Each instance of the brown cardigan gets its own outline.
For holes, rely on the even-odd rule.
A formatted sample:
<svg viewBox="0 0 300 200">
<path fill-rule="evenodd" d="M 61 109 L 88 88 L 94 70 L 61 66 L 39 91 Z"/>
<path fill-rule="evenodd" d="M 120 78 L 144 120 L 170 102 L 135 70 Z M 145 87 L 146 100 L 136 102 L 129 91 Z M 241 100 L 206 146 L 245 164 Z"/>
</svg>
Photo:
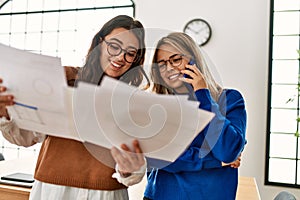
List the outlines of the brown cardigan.
<svg viewBox="0 0 300 200">
<path fill-rule="evenodd" d="M 116 171 L 114 169 L 101 162 L 90 153 L 90 149 L 82 143 L 78 141 L 67 139 L 50 136 L 48 136 L 42 144 L 35 171 L 35 179 L 46 183 L 90 189 L 101 190 L 115 190 L 127 187 L 118 182 L 116 179 L 112 178 L 112 174 Z M 110 156 L 108 149 L 106 154 Z"/>
<path fill-rule="evenodd" d="M 89 144 L 84 144 L 78 141 L 50 136 L 47 136 L 41 147 L 35 171 L 35 179 L 46 183 L 90 189 L 101 190 L 114 190 L 126 188 L 127 187 L 119 183 L 116 179 L 112 178 L 112 174 L 116 171 L 113 169 L 114 165 L 109 150 Z M 68 84 L 72 85 L 77 76 L 78 68 L 69 67 L 65 67 Z M 106 160 L 104 161 L 104 156 Z"/>
</svg>

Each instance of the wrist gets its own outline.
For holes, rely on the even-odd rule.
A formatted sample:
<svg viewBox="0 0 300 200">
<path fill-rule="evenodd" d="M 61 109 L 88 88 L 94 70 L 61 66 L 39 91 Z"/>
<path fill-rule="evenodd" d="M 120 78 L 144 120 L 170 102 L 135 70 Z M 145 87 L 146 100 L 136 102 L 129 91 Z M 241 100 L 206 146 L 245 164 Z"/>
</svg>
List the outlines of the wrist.
<svg viewBox="0 0 300 200">
<path fill-rule="evenodd" d="M 230 165 L 230 164 L 222 162 L 222 167 Z"/>
<path fill-rule="evenodd" d="M 132 175 L 132 173 L 127 172 L 123 172 L 119 171 L 118 172 L 122 178 L 126 178 Z"/>
<path fill-rule="evenodd" d="M 0 109 L 0 117 L 4 117 L 8 120 L 10 120 L 10 117 L 8 113 L 6 108 L 4 109 Z"/>
</svg>

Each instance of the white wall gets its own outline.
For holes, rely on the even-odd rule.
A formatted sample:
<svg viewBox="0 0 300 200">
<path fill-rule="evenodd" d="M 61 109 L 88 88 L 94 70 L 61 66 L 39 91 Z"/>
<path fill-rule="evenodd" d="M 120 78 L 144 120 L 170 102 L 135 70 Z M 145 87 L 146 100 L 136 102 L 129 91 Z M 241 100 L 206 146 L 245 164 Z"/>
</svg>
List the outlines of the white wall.
<svg viewBox="0 0 300 200">
<path fill-rule="evenodd" d="M 134 0 L 136 4 L 136 18 L 143 22 L 146 28 L 155 28 L 170 29 L 176 31 L 182 31 L 185 23 L 194 18 L 202 18 L 208 21 L 212 25 L 213 34 L 210 41 L 204 48 L 216 65 L 222 79 L 224 86 L 236 88 L 242 92 L 246 101 L 248 114 L 248 122 L 247 137 L 248 143 L 242 157 L 242 165 L 240 168 L 240 175 L 245 176 L 251 176 L 255 177 L 258 185 L 262 200 L 266 200 L 273 199 L 276 194 L 282 190 L 288 190 L 300 197 L 300 190 L 264 185 L 264 178 L 266 127 L 267 93 L 268 65 L 268 49 L 269 15 L 269 0 L 254 0 L 250 1 L 232 0 L 223 1 L 217 0 L 187 0 L 183 1 L 175 0 Z"/>
</svg>

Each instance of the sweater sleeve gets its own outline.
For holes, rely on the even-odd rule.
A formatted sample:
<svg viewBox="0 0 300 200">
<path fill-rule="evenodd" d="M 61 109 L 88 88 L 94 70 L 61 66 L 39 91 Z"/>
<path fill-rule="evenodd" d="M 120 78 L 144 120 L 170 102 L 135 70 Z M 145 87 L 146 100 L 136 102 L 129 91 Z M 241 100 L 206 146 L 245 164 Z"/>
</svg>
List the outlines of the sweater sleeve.
<svg viewBox="0 0 300 200">
<path fill-rule="evenodd" d="M 28 147 L 33 145 L 37 143 L 43 142 L 46 137 L 46 135 L 44 134 L 31 131 L 22 129 L 19 128 L 13 119 L 8 120 L 4 117 L 0 117 L 0 132 L 2 132 L 3 137 L 11 143 L 20 146 Z M 77 78 L 79 67 L 65 66 L 64 65 L 66 76 L 67 82 L 69 86 L 74 86 L 75 81 Z"/>
<path fill-rule="evenodd" d="M 120 173 L 119 172 L 118 168 L 118 164 L 116 164 L 115 169 L 116 172 L 112 175 L 112 177 L 117 179 L 119 183 L 121 183 L 126 186 L 128 187 L 130 186 L 138 183 L 141 182 L 144 176 L 146 171 L 147 161 L 145 158 L 145 163 L 139 170 L 132 173 L 131 174 L 130 176 L 126 177 L 122 177 Z"/>
<path fill-rule="evenodd" d="M 246 126 L 246 113 L 244 100 L 241 94 L 235 90 L 227 90 L 223 92 L 219 99 L 218 104 L 213 100 L 208 89 L 199 89 L 195 94 L 198 101 L 200 101 L 200 108 L 214 113 L 215 116 L 206 128 L 197 136 L 193 142 L 181 156 L 177 160 L 166 167 L 163 170 L 173 173 L 184 171 L 197 171 L 203 169 L 209 168 L 222 167 L 221 162 L 229 163 L 235 161 L 241 153 L 246 142 L 245 138 Z M 199 138 L 205 138 L 200 141 L 202 142 L 195 145 L 195 140 L 199 140 Z"/>
<path fill-rule="evenodd" d="M 20 146 L 28 147 L 40 142 L 41 142 L 45 139 L 45 135 L 43 134 L 30 131 L 22 129 L 19 129 L 19 128 L 16 124 L 13 119 L 8 120 L 4 117 L 3 117 L 1 118 L 0 119 L 0 130 L 2 133 L 3 137 L 11 143 Z"/>
</svg>

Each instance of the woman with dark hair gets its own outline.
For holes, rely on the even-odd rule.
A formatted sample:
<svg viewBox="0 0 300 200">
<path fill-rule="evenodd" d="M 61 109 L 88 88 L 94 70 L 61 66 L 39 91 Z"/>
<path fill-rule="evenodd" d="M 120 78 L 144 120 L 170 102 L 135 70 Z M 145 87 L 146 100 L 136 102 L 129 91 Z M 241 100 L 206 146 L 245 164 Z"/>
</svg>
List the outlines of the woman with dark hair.
<svg viewBox="0 0 300 200">
<path fill-rule="evenodd" d="M 144 61 L 145 53 L 145 40 L 144 42 L 145 34 L 144 29 L 142 25 L 139 21 L 133 20 L 127 16 L 121 15 L 111 20 L 104 24 L 100 31 L 95 35 L 90 46 L 86 60 L 86 63 L 82 69 L 82 71 L 79 76 L 79 80 L 82 80 L 91 83 L 99 84 L 100 83 L 104 73 L 112 77 L 117 78 L 123 81 L 132 85 L 136 86 L 140 85 L 142 79 L 145 74 L 142 66 Z M 111 42 L 107 42 L 105 38 L 108 34 L 116 31 L 115 28 L 130 30 L 128 33 L 134 35 L 137 41 L 135 41 L 139 44 L 137 48 L 131 46 L 124 55 L 124 60 L 129 64 L 130 70 L 128 68 L 118 71 L 118 73 L 113 69 L 108 68 L 104 69 L 105 63 L 100 64 L 101 58 L 108 56 L 110 56 L 106 54 L 111 54 L 118 53 L 122 54 L 123 50 L 119 45 L 121 45 L 122 41 L 114 40 Z M 112 51 L 107 51 L 101 52 L 101 48 L 96 48 L 100 43 L 104 43 L 108 46 L 108 50 L 111 49 Z M 124 73 L 128 70 L 129 71 L 134 70 L 134 73 Z M 120 37 L 130 37 L 123 33 Z M 114 48 L 118 49 L 116 53 L 114 52 Z"/>
<path fill-rule="evenodd" d="M 27 130 L 19 129 L 15 123 L 10 117 L 6 107 L 14 104 L 13 95 L 0 95 L 0 129 L 7 140 L 14 144 L 25 146 L 31 146 L 39 142 L 43 142 L 40 151 L 35 171 L 35 182 L 30 195 L 30 200 L 42 200 L 47 199 L 51 200 L 102 199 L 110 200 L 121 199 L 128 199 L 127 186 L 140 182 L 144 174 L 146 164 L 137 141 L 133 141 L 133 153 L 124 151 L 123 153 L 128 159 L 129 165 L 131 156 L 135 157 L 134 168 L 127 167 L 125 172 L 122 169 L 122 164 L 117 170 L 98 159 L 88 150 L 86 145 L 78 141 L 41 134 Z M 84 81 L 90 83 L 99 85 L 104 75 L 108 76 L 138 87 L 142 82 L 144 72 L 142 66 L 145 54 L 145 35 L 143 25 L 138 21 L 128 16 L 120 15 L 108 21 L 94 37 L 88 52 L 85 65 L 81 68 L 74 68 L 66 67 L 66 74 L 69 85 L 74 85 L 78 81 Z M 98 153 L 105 155 L 108 160 L 113 160 L 109 150 L 99 147 L 95 147 Z M 6 90 L 5 86 L 0 86 L 0 93 Z"/>
</svg>

